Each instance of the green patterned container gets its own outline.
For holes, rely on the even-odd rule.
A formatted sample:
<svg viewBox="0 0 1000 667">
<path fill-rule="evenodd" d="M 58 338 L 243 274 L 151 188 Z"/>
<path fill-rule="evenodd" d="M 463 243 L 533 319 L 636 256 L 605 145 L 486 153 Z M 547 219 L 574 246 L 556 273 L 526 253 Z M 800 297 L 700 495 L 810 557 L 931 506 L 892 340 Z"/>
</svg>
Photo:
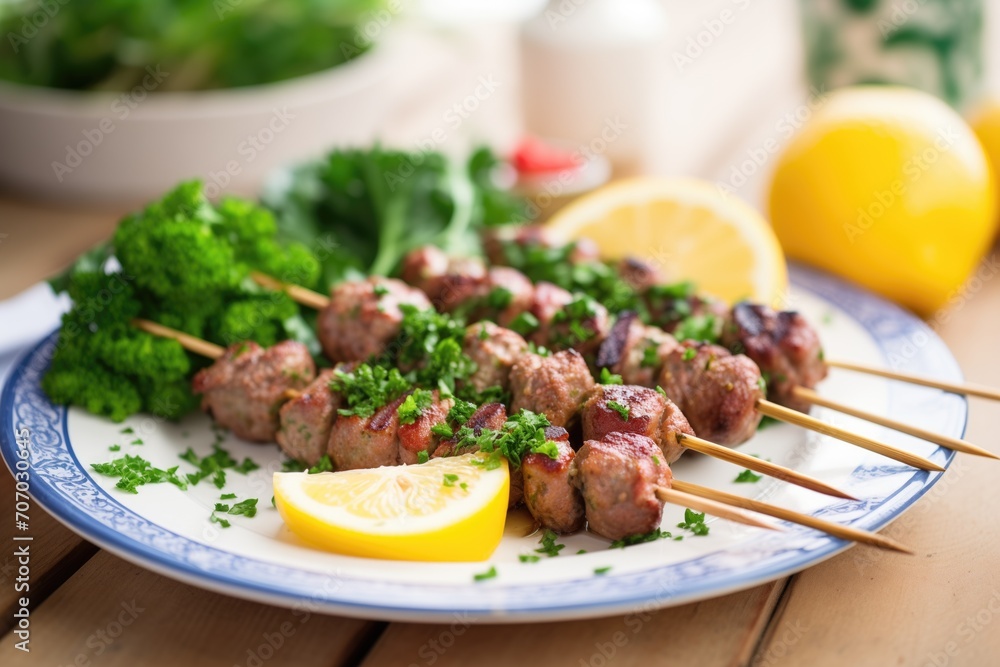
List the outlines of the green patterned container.
<svg viewBox="0 0 1000 667">
<path fill-rule="evenodd" d="M 960 109 L 979 94 L 983 67 L 983 0 L 801 0 L 809 79 L 816 90 L 825 91 L 845 85 L 879 83 L 907 85 L 933 93 Z"/>
</svg>

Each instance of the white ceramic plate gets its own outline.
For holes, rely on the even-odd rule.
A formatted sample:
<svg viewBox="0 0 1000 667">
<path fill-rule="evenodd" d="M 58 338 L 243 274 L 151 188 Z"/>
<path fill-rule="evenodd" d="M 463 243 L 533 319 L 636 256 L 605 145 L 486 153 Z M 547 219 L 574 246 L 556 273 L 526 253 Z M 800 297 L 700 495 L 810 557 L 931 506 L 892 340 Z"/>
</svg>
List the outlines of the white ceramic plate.
<svg viewBox="0 0 1000 667">
<path fill-rule="evenodd" d="M 94 474 L 89 466 L 128 453 L 140 454 L 160 469 L 180 465 L 181 473 L 194 470 L 177 456 L 190 446 L 200 455 L 209 454 L 214 437 L 207 417 L 194 414 L 178 425 L 139 415 L 120 426 L 78 410 L 52 406 L 38 386 L 56 340 L 52 335 L 27 354 L 12 371 L 0 401 L 3 457 L 14 470 L 19 449 L 12 434 L 24 428 L 30 433 L 26 474 L 33 499 L 75 532 L 130 561 L 191 584 L 247 598 L 351 616 L 412 621 L 452 620 L 457 613 L 470 620 L 522 622 L 606 615 L 679 604 L 743 589 L 793 573 L 842 551 L 850 545 L 817 532 L 790 525 L 779 534 L 711 519 L 709 536 L 657 541 L 622 549 L 609 549 L 606 541 L 584 533 L 567 537 L 560 556 L 522 564 L 517 557 L 538 547 L 539 534 L 525 535 L 524 516 L 512 515 L 502 545 L 487 562 L 454 564 L 395 562 L 352 558 L 310 549 L 289 533 L 271 505 L 271 473 L 280 468 L 282 458 L 276 446 L 249 444 L 230 437 L 222 445 L 236 458 L 250 457 L 262 467 L 246 476 L 231 472 L 222 492 L 206 480 L 184 492 L 169 484 L 141 486 L 137 495 L 115 489 L 115 479 Z M 734 484 L 739 468 L 690 453 L 673 467 L 678 478 L 754 497 L 861 528 L 878 529 L 894 519 L 934 484 L 941 474 L 918 471 L 860 449 L 784 425 L 764 429 L 740 448 L 825 480 L 863 500 L 841 501 L 767 479 L 754 484 Z M 794 269 L 795 305 L 818 325 L 828 356 L 886 365 L 951 380 L 961 379 L 958 366 L 942 342 L 921 322 L 880 299 L 821 274 Z M 824 395 L 952 436 L 962 436 L 966 419 L 965 399 L 933 390 L 836 371 L 820 386 Z M 818 417 L 899 445 L 942 464 L 949 464 L 953 454 L 937 446 L 820 409 Z M 223 492 L 260 499 L 256 518 L 232 517 L 232 528 L 221 529 L 208 518 Z M 667 505 L 663 526 L 677 534 L 684 509 Z M 472 577 L 494 565 L 499 576 L 477 584 Z M 121 453 L 108 451 L 111 444 L 121 444 Z M 862 560 L 882 554 L 858 552 Z M 599 577 L 594 570 L 607 567 L 612 569 Z M 120 433 L 128 425 L 136 435 Z M 138 436 L 144 445 L 128 444 Z"/>
</svg>

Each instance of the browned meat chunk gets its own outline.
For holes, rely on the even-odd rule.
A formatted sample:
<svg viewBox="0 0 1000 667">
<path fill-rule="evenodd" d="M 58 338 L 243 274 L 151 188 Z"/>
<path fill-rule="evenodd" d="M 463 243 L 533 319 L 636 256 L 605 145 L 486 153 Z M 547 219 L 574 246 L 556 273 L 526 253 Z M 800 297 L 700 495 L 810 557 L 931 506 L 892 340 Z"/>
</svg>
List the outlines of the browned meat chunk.
<svg viewBox="0 0 1000 667">
<path fill-rule="evenodd" d="M 423 309 L 430 309 L 431 305 L 424 293 L 398 280 L 380 277 L 372 277 L 363 281 L 350 281 L 339 284 L 332 290 L 330 303 L 318 315 L 317 332 L 325 354 L 333 361 L 362 361 L 382 353 L 390 342 L 398 335 L 403 316 L 399 305 L 407 304 Z"/>
<path fill-rule="evenodd" d="M 363 469 L 398 465 L 400 461 L 400 451 L 398 434 L 399 426 L 398 408 L 405 399 L 404 395 L 380 409 L 367 419 L 359 416 L 340 416 L 334 423 L 331 429 L 328 451 L 335 468 L 340 470 Z"/>
<path fill-rule="evenodd" d="M 633 289 L 641 293 L 656 285 L 662 284 L 665 280 L 659 269 L 653 262 L 633 257 L 627 257 L 619 261 L 617 268 L 619 276 Z"/>
<path fill-rule="evenodd" d="M 412 286 L 427 292 L 426 288 L 434 281 L 439 279 L 448 272 L 449 259 L 446 253 L 435 246 L 427 245 L 412 250 L 404 258 L 400 270 L 400 274 L 403 281 Z"/>
<path fill-rule="evenodd" d="M 669 334 L 656 327 L 644 325 L 635 312 L 628 311 L 621 314 L 599 349 L 596 365 L 601 368 L 608 368 L 611 373 L 621 375 L 624 384 L 638 385 L 648 387 L 655 387 L 661 364 L 661 359 L 678 345 L 677 341 Z"/>
<path fill-rule="evenodd" d="M 400 425 L 398 431 L 399 445 L 399 459 L 402 464 L 414 464 L 418 462 L 419 452 L 426 452 L 428 456 L 437 448 L 440 437 L 430 432 L 433 426 L 446 422 L 448 413 L 454 405 L 454 399 L 441 397 L 438 391 L 434 391 L 432 402 L 429 407 L 422 410 L 420 416 L 410 423 Z"/>
<path fill-rule="evenodd" d="M 538 414 L 545 414 L 552 425 L 564 427 L 574 420 L 594 385 L 594 381 L 582 356 L 575 349 L 544 356 L 528 353 L 522 355 L 513 365 L 510 375 L 512 398 L 512 411 L 529 410 Z"/>
<path fill-rule="evenodd" d="M 757 305 L 743 302 L 733 308 L 731 321 L 726 328 L 723 342 L 734 352 L 745 354 L 757 364 L 767 381 L 768 397 L 775 402 L 803 412 L 809 412 L 810 404 L 795 398 L 793 391 L 796 386 L 812 388 L 826 377 L 827 371 L 818 334 L 799 313 L 791 311 L 776 311 L 764 305 Z"/>
<path fill-rule="evenodd" d="M 475 258 L 450 258 L 441 250 L 432 246 L 423 246 L 412 251 L 404 258 L 401 270 L 403 280 L 424 292 L 436 309 L 443 312 L 452 312 L 459 308 L 484 297 L 489 290 L 486 268 L 480 260 Z"/>
<path fill-rule="evenodd" d="M 679 408 L 657 391 L 643 387 L 627 385 L 598 385 L 582 410 L 583 440 L 599 440 L 611 433 L 635 433 L 649 437 L 661 448 L 664 458 L 669 465 L 677 460 L 685 450 L 678 440 L 678 433 L 694 435 L 693 430 Z"/>
<path fill-rule="evenodd" d="M 762 416 L 756 409 L 756 401 L 764 396 L 760 372 L 754 362 L 742 355 L 731 355 L 726 349 L 716 345 L 698 344 L 688 341 L 664 357 L 659 383 L 669 399 L 675 402 L 689 421 L 697 436 L 719 444 L 731 446 L 744 442 L 753 436 Z"/>
<path fill-rule="evenodd" d="M 602 440 L 587 440 L 570 466 L 570 477 L 574 485 L 581 491 L 585 504 L 588 526 L 591 531 L 612 540 L 649 533 L 659 527 L 662 519 L 662 503 L 656 496 L 657 488 L 669 488 L 672 478 L 669 466 L 662 460 L 660 448 L 648 437 L 631 433 L 611 433 Z"/>
<path fill-rule="evenodd" d="M 528 278 L 518 270 L 506 267 L 494 267 L 489 270 L 487 278 L 488 292 L 480 301 L 480 305 L 472 311 L 468 321 L 477 321 L 490 318 L 503 326 L 509 326 L 517 317 L 531 308 L 534 300 L 535 287 Z"/>
<path fill-rule="evenodd" d="M 578 531 L 583 527 L 585 516 L 583 500 L 578 489 L 570 481 L 569 472 L 575 453 L 567 440 L 552 440 L 558 449 L 558 458 L 554 459 L 543 453 L 531 453 L 523 458 L 521 467 L 524 483 L 524 501 L 532 515 L 543 527 L 562 534 Z"/>
<path fill-rule="evenodd" d="M 303 389 L 312 381 L 315 375 L 315 364 L 305 345 L 292 341 L 285 341 L 265 349 L 253 342 L 238 343 L 226 349 L 225 354 L 208 367 L 198 372 L 193 379 L 192 388 L 194 393 L 202 395 L 202 409 L 209 413 L 216 423 L 230 430 L 237 436 L 247 440 L 263 442 L 273 441 L 279 426 L 278 415 L 282 403 L 287 400 L 286 391 Z"/>
<path fill-rule="evenodd" d="M 548 337 L 548 329 L 557 313 L 561 312 L 566 305 L 573 301 L 573 296 L 566 290 L 551 283 L 542 281 L 536 284 L 529 313 L 538 321 L 538 328 L 527 335 L 538 344 L 546 344 Z"/>
<path fill-rule="evenodd" d="M 329 383 L 334 373 L 334 369 L 326 369 L 320 373 L 314 381 L 295 397 L 289 400 L 281 407 L 279 415 L 280 426 L 275 437 L 280 448 L 289 457 L 306 463 L 311 466 L 316 464 L 327 452 L 330 430 L 337 416 L 337 410 L 341 407 L 342 399 L 340 393 L 330 390 Z"/>
<path fill-rule="evenodd" d="M 480 392 L 492 387 L 499 386 L 505 391 L 509 389 L 509 379 L 511 367 L 527 348 L 527 342 L 517 333 L 487 321 L 471 325 L 467 329 L 463 344 L 463 352 L 477 364 L 477 370 L 468 380 L 469 385 Z"/>
</svg>

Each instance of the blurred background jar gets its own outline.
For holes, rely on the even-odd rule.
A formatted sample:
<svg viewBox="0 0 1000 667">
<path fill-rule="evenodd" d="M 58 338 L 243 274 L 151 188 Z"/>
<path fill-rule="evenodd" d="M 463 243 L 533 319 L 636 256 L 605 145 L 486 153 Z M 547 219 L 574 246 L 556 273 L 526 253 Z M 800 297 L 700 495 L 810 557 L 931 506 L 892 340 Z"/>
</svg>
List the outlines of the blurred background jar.
<svg viewBox="0 0 1000 667">
<path fill-rule="evenodd" d="M 524 25 L 521 34 L 521 68 L 524 121 L 527 133 L 571 144 L 587 159 L 603 155 L 611 164 L 616 176 L 643 171 L 648 153 L 645 149 L 659 136 L 659 125 L 663 123 L 666 86 L 665 77 L 669 61 L 666 36 L 667 20 L 662 4 L 654 0 L 550 0 L 544 10 Z"/>
<path fill-rule="evenodd" d="M 801 0 L 808 73 L 814 94 L 853 84 L 898 84 L 920 89 L 940 97 L 956 108 L 962 109 L 977 98 L 981 90 L 983 72 L 984 0 Z"/>
</svg>

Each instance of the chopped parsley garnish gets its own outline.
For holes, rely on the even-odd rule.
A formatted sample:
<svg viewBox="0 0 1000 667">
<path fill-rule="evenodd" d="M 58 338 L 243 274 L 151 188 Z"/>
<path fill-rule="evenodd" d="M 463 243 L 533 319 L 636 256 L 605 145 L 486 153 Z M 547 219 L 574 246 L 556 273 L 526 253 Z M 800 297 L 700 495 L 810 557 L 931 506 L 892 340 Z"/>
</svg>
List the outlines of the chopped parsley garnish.
<svg viewBox="0 0 1000 667">
<path fill-rule="evenodd" d="M 237 497 L 235 493 L 228 493 L 220 495 L 220 499 L 225 500 L 230 499 L 234 499 Z"/>
<path fill-rule="evenodd" d="M 657 393 L 664 397 L 664 398 L 668 398 L 667 397 L 666 391 L 662 388 L 662 386 L 657 385 L 656 388 Z"/>
<path fill-rule="evenodd" d="M 251 518 L 256 515 L 258 498 L 250 498 L 231 505 L 223 503 L 216 503 L 209 520 L 213 523 L 217 523 L 223 528 L 228 528 L 232 525 L 228 520 L 218 517 L 215 513 L 225 513 L 231 515 L 241 515 Z M 220 499 L 231 499 L 236 497 L 236 494 L 223 494 Z M 274 503 L 272 496 L 272 506 Z"/>
<path fill-rule="evenodd" d="M 135 432 L 133 428 L 131 427 L 126 427 L 120 430 L 121 435 L 122 434 L 134 434 Z"/>
<path fill-rule="evenodd" d="M 538 562 L 541 558 L 540 556 L 533 554 L 521 554 L 518 556 L 521 563 L 534 563 Z"/>
<path fill-rule="evenodd" d="M 752 471 L 748 469 L 745 469 L 737 475 L 737 477 L 732 481 L 735 483 L 757 483 L 762 477 L 762 475 L 756 474 Z"/>
<path fill-rule="evenodd" d="M 688 530 L 697 536 L 704 536 L 709 534 L 709 527 L 705 522 L 705 514 L 696 512 L 688 508 L 685 511 L 684 521 L 677 524 L 677 527 Z"/>
<path fill-rule="evenodd" d="M 542 554 L 552 557 L 558 556 L 560 551 L 565 548 L 565 545 L 556 542 L 558 535 L 552 530 L 547 529 L 540 541 L 540 548 L 535 549 L 535 553 Z"/>
<path fill-rule="evenodd" d="M 453 430 L 445 421 L 431 426 L 430 432 L 434 435 L 444 438 L 451 438 L 454 434 Z"/>
<path fill-rule="evenodd" d="M 510 306 L 513 298 L 512 292 L 508 289 L 504 287 L 499 286 L 493 288 L 487 297 L 487 303 L 490 307 L 498 310 L 502 310 Z"/>
<path fill-rule="evenodd" d="M 101 475 L 120 478 L 116 484 L 116 487 L 130 493 L 138 493 L 137 487 L 141 485 L 168 482 L 183 490 L 188 487 L 176 474 L 178 466 L 164 470 L 153 467 L 151 463 L 139 456 L 126 455 L 107 463 L 92 464 L 92 468 Z"/>
<path fill-rule="evenodd" d="M 443 394 L 449 396 L 455 393 L 458 382 L 471 376 L 478 368 L 476 363 L 467 355 L 463 352 L 461 344 L 458 340 L 449 338 L 440 341 L 426 359 L 423 366 L 408 376 L 415 384 L 423 386 L 433 386 L 439 388 Z"/>
<path fill-rule="evenodd" d="M 766 415 L 761 418 L 761 420 L 758 425 L 757 430 L 762 430 L 769 427 L 781 424 L 781 421 Z"/>
<path fill-rule="evenodd" d="M 547 357 L 551 356 L 551 351 L 547 348 L 541 345 L 537 345 L 533 342 L 529 340 L 527 347 L 528 352 L 543 357 Z"/>
<path fill-rule="evenodd" d="M 657 528 L 648 533 L 630 536 L 612 542 L 609 548 L 623 548 L 639 544 L 651 542 L 661 539 L 672 539 L 673 535 L 669 531 L 664 531 L 660 528 Z"/>
<path fill-rule="evenodd" d="M 697 354 L 697 350 L 694 348 L 687 348 L 682 355 L 682 359 L 685 361 L 689 361 L 693 359 Z"/>
<path fill-rule="evenodd" d="M 251 518 L 256 516 L 258 499 L 256 498 L 250 498 L 234 504 L 231 508 L 228 509 L 228 514 L 233 515 L 242 515 Z"/>
<path fill-rule="evenodd" d="M 686 318 L 680 323 L 674 333 L 675 337 L 679 340 L 692 340 L 701 342 L 716 343 L 721 332 L 721 321 L 716 316 L 709 314 L 703 315 L 693 315 Z"/>
<path fill-rule="evenodd" d="M 661 464 L 661 460 L 658 456 L 654 454 L 651 458 L 652 458 L 653 462 L 658 466 Z"/>
<path fill-rule="evenodd" d="M 585 554 L 588 552 L 584 549 L 581 549 L 576 552 L 576 555 L 580 555 Z"/>
<path fill-rule="evenodd" d="M 622 376 L 617 374 L 613 374 L 606 368 L 602 368 L 600 375 L 600 384 L 609 385 L 619 385 L 623 384 Z"/>
<path fill-rule="evenodd" d="M 473 579 L 475 582 L 479 582 L 484 581 L 495 578 L 497 575 L 497 571 L 495 566 L 491 566 L 490 569 L 482 573 L 474 574 Z"/>
<path fill-rule="evenodd" d="M 607 408 L 616 412 L 617 412 L 623 421 L 628 421 L 630 413 L 630 406 L 622 404 L 617 401 L 611 400 L 606 403 Z"/>
<path fill-rule="evenodd" d="M 758 377 L 757 384 L 761 392 L 765 394 L 767 393 L 767 381 L 762 377 Z"/>
<path fill-rule="evenodd" d="M 654 342 L 650 341 L 644 349 L 640 367 L 645 368 L 654 368 L 659 365 L 660 361 L 659 354 L 659 346 Z"/>
<path fill-rule="evenodd" d="M 592 322 L 599 312 L 597 302 L 588 295 L 577 293 L 573 299 L 560 310 L 555 313 L 551 321 L 555 324 L 567 323 L 568 332 L 556 332 L 552 337 L 552 343 L 554 347 L 564 347 L 569 348 L 590 339 L 595 333 Z"/>
<path fill-rule="evenodd" d="M 445 473 L 443 476 L 443 485 L 446 487 L 454 487 L 459 480 L 459 475 L 450 473 Z"/>
<path fill-rule="evenodd" d="M 293 459 L 285 459 L 281 465 L 281 472 L 302 472 L 307 468 L 303 462 Z"/>
<path fill-rule="evenodd" d="M 551 424 L 544 414 L 537 415 L 529 410 L 523 410 L 508 419 L 499 430 L 482 429 L 477 433 L 476 429 L 466 426 L 461 427 L 456 435 L 457 440 L 454 451 L 470 448 L 478 449 L 485 457 L 473 461 L 489 470 L 495 469 L 501 465 L 501 457 L 506 458 L 514 468 L 520 467 L 522 456 L 532 452 L 543 453 L 553 458 L 559 453 L 545 437 L 545 429 Z"/>
<path fill-rule="evenodd" d="M 331 389 L 342 394 L 349 407 L 337 410 L 341 416 L 356 416 L 367 419 L 379 409 L 396 399 L 410 389 L 410 384 L 396 368 L 389 369 L 379 366 L 372 366 L 368 364 L 362 364 L 350 373 L 337 369 L 330 383 Z"/>
<path fill-rule="evenodd" d="M 140 438 L 137 438 L 130 442 L 130 445 L 143 445 L 144 441 Z"/>
<path fill-rule="evenodd" d="M 689 281 L 683 281 L 678 283 L 663 285 L 655 285 L 649 288 L 648 292 L 650 296 L 666 299 L 686 299 L 695 295 L 695 286 L 693 282 Z"/>
<path fill-rule="evenodd" d="M 477 405 L 467 401 L 457 400 L 454 405 L 450 410 L 447 416 L 448 422 L 455 423 L 461 425 L 466 423 L 477 410 Z"/>
<path fill-rule="evenodd" d="M 114 444 L 108 447 L 109 451 L 116 452 L 120 451 L 122 446 L 118 444 Z"/>
<path fill-rule="evenodd" d="M 313 466 L 308 469 L 308 474 L 316 474 L 324 472 L 331 472 L 334 470 L 334 466 L 329 455 L 326 454 Z"/>
<path fill-rule="evenodd" d="M 481 323 L 478 335 L 479 340 L 486 340 L 490 337 L 487 329 L 485 325 Z"/>
<path fill-rule="evenodd" d="M 433 402 L 434 396 L 430 390 L 422 389 L 417 389 L 409 395 L 397 409 L 397 413 L 401 424 L 413 424 Z"/>
<path fill-rule="evenodd" d="M 213 450 L 211 454 L 201 458 L 189 447 L 184 453 L 178 456 L 183 460 L 197 467 L 198 471 L 194 473 L 189 473 L 185 476 L 189 484 L 196 485 L 203 479 L 211 477 L 213 484 L 220 489 L 226 484 L 226 470 L 231 469 L 242 474 L 246 474 L 260 467 L 249 458 L 245 458 L 242 463 L 238 463 L 228 452 L 217 444 L 213 444 Z"/>
<path fill-rule="evenodd" d="M 612 567 L 610 566 L 595 568 L 593 572 L 595 576 L 601 576 L 606 574 L 611 571 Z"/>
<path fill-rule="evenodd" d="M 389 293 L 389 289 L 385 285 L 381 284 L 376 284 L 373 288 L 373 292 L 376 296 L 380 297 L 384 296 Z"/>
<path fill-rule="evenodd" d="M 529 312 L 523 312 L 516 317 L 510 324 L 510 329 L 520 334 L 525 335 L 538 329 L 540 324 L 538 318 Z"/>
<path fill-rule="evenodd" d="M 260 468 L 258 464 L 249 458 L 245 456 L 244 460 L 233 468 L 237 472 L 243 474 L 247 474 L 251 472 Z"/>
<path fill-rule="evenodd" d="M 401 304 L 400 309 L 403 314 L 400 332 L 393 347 L 399 350 L 397 355 L 398 361 L 407 366 L 422 362 L 432 355 L 440 343 L 445 340 L 462 341 L 465 334 L 465 323 L 462 319 L 446 314 L 436 312 L 433 308 L 421 309 L 409 304 Z"/>
<path fill-rule="evenodd" d="M 429 459 L 428 451 L 422 450 L 417 453 L 417 462 L 420 464 L 426 463 Z"/>
</svg>

